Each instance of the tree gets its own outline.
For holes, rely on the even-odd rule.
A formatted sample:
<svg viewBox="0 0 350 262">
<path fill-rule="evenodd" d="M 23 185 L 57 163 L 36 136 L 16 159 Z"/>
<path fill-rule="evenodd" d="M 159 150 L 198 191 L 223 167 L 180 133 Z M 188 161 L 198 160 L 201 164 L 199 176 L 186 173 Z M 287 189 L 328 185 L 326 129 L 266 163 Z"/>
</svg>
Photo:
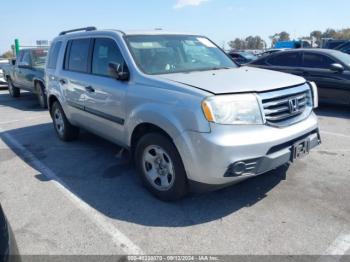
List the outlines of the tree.
<svg viewBox="0 0 350 262">
<path fill-rule="evenodd" d="M 337 32 L 333 29 L 328 29 L 322 34 L 322 38 L 337 38 Z"/>
<path fill-rule="evenodd" d="M 264 49 L 266 45 L 265 41 L 259 36 L 249 36 L 245 39 L 246 45 L 246 49 Z"/>
<path fill-rule="evenodd" d="M 316 31 L 312 31 L 310 34 L 310 37 L 313 37 L 317 39 L 318 40 L 320 40 L 322 37 L 322 32 L 318 30 L 314 30 Z"/>
<path fill-rule="evenodd" d="M 290 34 L 284 31 L 282 31 L 279 35 L 279 41 L 289 41 L 290 39 Z"/>
<path fill-rule="evenodd" d="M 290 39 L 290 34 L 285 31 L 283 31 L 279 33 L 276 33 L 273 35 L 268 38 L 270 38 L 272 47 L 274 47 L 276 43 L 276 42 L 283 41 L 289 41 Z"/>
<path fill-rule="evenodd" d="M 0 56 L 3 58 L 9 59 L 13 57 L 13 55 L 12 51 L 7 51 Z"/>
<path fill-rule="evenodd" d="M 335 38 L 338 39 L 349 40 L 350 38 L 350 28 L 345 28 L 347 29 L 343 29 L 336 32 Z"/>
<path fill-rule="evenodd" d="M 244 39 L 237 38 L 234 40 L 229 42 L 228 44 L 232 50 L 236 50 L 253 49 L 264 49 L 266 46 L 266 42 L 259 36 L 249 36 Z"/>
<path fill-rule="evenodd" d="M 234 40 L 229 42 L 228 44 L 232 50 L 242 50 L 246 48 L 246 44 L 244 40 L 239 38 L 237 38 Z"/>
</svg>

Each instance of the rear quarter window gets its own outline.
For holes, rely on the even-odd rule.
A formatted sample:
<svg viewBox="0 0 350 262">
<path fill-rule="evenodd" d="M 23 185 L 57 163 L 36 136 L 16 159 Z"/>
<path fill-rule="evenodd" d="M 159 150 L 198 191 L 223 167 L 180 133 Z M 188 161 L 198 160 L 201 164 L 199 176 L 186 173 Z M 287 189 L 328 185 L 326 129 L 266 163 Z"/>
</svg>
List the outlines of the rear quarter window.
<svg viewBox="0 0 350 262">
<path fill-rule="evenodd" d="M 335 63 L 337 62 L 328 57 L 324 55 L 320 54 L 308 53 L 304 53 L 303 67 L 311 68 L 328 69 L 330 68 L 331 64 Z"/>
<path fill-rule="evenodd" d="M 51 46 L 49 54 L 48 65 L 47 67 L 51 69 L 56 69 L 57 61 L 58 57 L 62 44 L 62 42 L 60 41 L 55 43 Z"/>
</svg>

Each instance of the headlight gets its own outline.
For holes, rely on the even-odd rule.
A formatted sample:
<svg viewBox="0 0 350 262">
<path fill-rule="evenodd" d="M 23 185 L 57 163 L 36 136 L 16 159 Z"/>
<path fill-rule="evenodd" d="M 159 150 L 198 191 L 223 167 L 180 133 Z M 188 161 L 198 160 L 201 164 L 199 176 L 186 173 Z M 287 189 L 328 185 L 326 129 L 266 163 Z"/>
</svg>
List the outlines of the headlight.
<svg viewBox="0 0 350 262">
<path fill-rule="evenodd" d="M 225 95 L 213 96 L 206 99 L 202 102 L 202 109 L 206 118 L 209 122 L 213 122 L 218 124 L 229 125 L 238 124 L 236 125 L 255 124 L 263 124 L 263 120 L 259 104 L 257 99 L 254 94 L 238 94 L 236 95 Z"/>
</svg>

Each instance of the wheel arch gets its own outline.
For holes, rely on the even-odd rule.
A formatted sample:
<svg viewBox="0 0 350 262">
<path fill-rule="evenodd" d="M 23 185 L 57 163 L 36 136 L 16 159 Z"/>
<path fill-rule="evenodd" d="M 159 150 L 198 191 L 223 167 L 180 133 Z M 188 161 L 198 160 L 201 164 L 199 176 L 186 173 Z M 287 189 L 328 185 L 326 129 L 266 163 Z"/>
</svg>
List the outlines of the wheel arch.
<svg viewBox="0 0 350 262">
<path fill-rule="evenodd" d="M 129 145 L 130 145 L 130 150 L 132 154 L 134 153 L 137 143 L 141 137 L 149 133 L 150 133 L 154 132 L 159 133 L 167 137 L 168 138 L 174 143 L 173 139 L 172 139 L 171 135 L 162 128 L 155 124 L 147 122 L 142 122 L 144 123 L 140 123 L 134 128 L 132 133 L 131 133 Z"/>
<path fill-rule="evenodd" d="M 48 98 L 48 108 L 50 113 L 52 106 L 55 101 L 58 101 L 60 103 L 58 98 L 54 95 L 50 95 Z"/>
<path fill-rule="evenodd" d="M 36 88 L 37 90 L 37 84 L 41 84 L 45 90 L 45 85 L 44 80 L 43 80 L 39 78 L 34 78 L 33 81 L 34 86 L 34 90 L 37 92 Z"/>
</svg>

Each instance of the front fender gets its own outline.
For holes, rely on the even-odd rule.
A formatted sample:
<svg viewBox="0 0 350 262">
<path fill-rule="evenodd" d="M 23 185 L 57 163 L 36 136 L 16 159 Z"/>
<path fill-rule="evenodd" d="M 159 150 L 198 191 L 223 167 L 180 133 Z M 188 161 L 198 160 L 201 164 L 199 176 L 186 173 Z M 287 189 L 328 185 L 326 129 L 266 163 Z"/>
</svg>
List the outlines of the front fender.
<svg viewBox="0 0 350 262">
<path fill-rule="evenodd" d="M 135 128 L 139 125 L 145 123 L 152 124 L 162 129 L 174 140 L 186 129 L 179 119 L 172 112 L 169 108 L 165 108 L 159 104 L 146 104 L 148 105 L 143 105 L 133 110 L 129 116 L 125 124 L 126 132 L 126 140 L 129 146 L 131 146 L 131 140 L 132 134 Z"/>
</svg>

